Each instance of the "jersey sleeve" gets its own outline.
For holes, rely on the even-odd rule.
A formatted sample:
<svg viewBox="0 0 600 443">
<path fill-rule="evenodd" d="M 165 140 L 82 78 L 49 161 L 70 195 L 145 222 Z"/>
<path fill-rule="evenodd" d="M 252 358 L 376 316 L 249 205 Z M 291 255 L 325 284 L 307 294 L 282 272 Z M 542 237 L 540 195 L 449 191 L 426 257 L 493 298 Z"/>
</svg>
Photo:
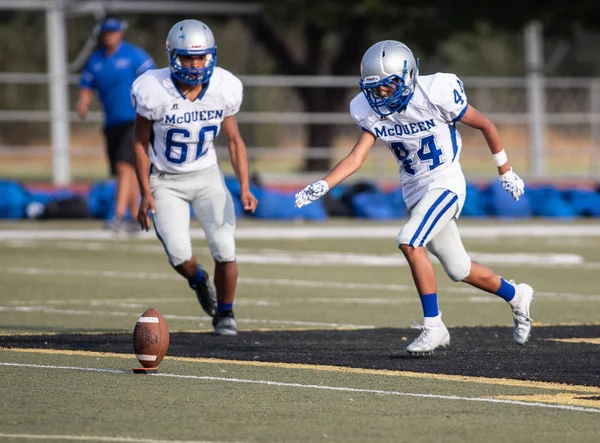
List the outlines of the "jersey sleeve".
<svg viewBox="0 0 600 443">
<path fill-rule="evenodd" d="M 467 97 L 464 88 L 463 83 L 455 74 L 438 73 L 432 85 L 430 95 L 430 99 L 440 111 L 444 119 L 449 122 L 455 122 L 460 120 L 463 116 L 467 109 L 468 105 Z"/>
<path fill-rule="evenodd" d="M 156 93 L 159 89 L 158 80 L 153 76 L 147 74 L 143 74 L 135 80 L 131 88 L 131 102 L 136 111 L 136 113 L 145 118 L 152 121 L 160 120 L 162 111 L 162 105 Z"/>
<path fill-rule="evenodd" d="M 375 135 L 374 125 L 378 122 L 377 117 L 374 117 L 373 112 L 363 94 L 361 93 L 354 98 L 350 103 L 350 115 L 358 126 L 364 131 Z"/>
<path fill-rule="evenodd" d="M 91 68 L 91 62 L 92 61 L 88 60 L 83 69 L 79 81 L 79 88 L 92 89 L 95 87 L 95 76 Z"/>
<path fill-rule="evenodd" d="M 224 116 L 227 117 L 237 114 L 239 112 L 243 99 L 243 85 L 240 79 L 232 74 L 227 75 L 226 83 L 227 85 L 225 89 L 225 103 Z"/>
</svg>

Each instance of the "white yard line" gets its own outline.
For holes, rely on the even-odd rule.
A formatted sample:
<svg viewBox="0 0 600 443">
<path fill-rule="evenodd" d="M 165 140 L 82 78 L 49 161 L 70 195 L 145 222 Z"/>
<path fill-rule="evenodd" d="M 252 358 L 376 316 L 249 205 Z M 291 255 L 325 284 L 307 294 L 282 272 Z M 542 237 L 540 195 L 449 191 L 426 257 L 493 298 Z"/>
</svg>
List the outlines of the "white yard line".
<svg viewBox="0 0 600 443">
<path fill-rule="evenodd" d="M 105 307 L 138 308 L 146 306 L 150 303 L 167 303 L 171 304 L 178 303 L 190 303 L 190 297 L 175 297 L 153 298 L 140 297 L 136 298 L 127 298 L 117 299 L 113 298 L 99 299 L 60 299 L 24 300 L 20 299 L 11 301 L 11 305 L 23 306 L 32 305 L 56 305 L 79 304 L 83 304 L 95 307 L 101 306 Z M 236 305 L 249 306 L 266 307 L 279 306 L 281 302 L 272 300 L 246 299 L 236 300 Z"/>
<path fill-rule="evenodd" d="M 565 405 L 540 403 L 503 399 L 479 397 L 465 397 L 461 396 L 403 392 L 388 390 L 365 389 L 339 386 L 318 385 L 284 382 L 221 377 L 159 373 L 150 376 L 186 379 L 190 380 L 213 381 L 242 384 L 250 384 L 301 389 L 314 389 L 319 390 L 365 394 L 398 396 L 402 397 L 425 398 L 435 400 L 445 400 L 502 404 L 540 408 L 544 408 L 593 413 L 600 413 L 600 409 Z M 0 362 L 0 366 L 24 367 L 29 368 L 57 370 L 68 370 L 120 374 L 132 374 L 128 371 L 109 369 L 63 366 L 28 364 Z"/>
<path fill-rule="evenodd" d="M 345 252 L 297 251 L 266 249 L 249 250 L 245 249 L 238 249 L 236 256 L 238 262 L 245 264 L 262 264 L 292 266 L 359 266 L 388 267 L 407 267 L 407 261 L 400 253 L 386 254 L 366 254 Z M 505 266 L 554 267 L 570 267 L 574 266 L 581 268 L 600 269 L 600 263 L 585 263 L 583 257 L 576 254 L 554 253 L 525 253 L 521 252 L 503 253 L 491 253 L 473 252 L 469 254 L 473 260 L 490 264 L 501 264 Z M 121 251 L 139 253 L 151 253 L 164 254 L 164 249 L 159 245 L 129 244 L 86 242 L 71 242 L 53 243 L 52 248 L 75 250 L 106 251 Z M 44 245 L 38 242 L 29 240 L 12 240 L 6 242 L 6 247 L 21 248 L 36 248 Z M 208 252 L 207 248 L 200 248 L 201 252 Z M 430 255 L 432 261 L 439 262 L 436 258 Z"/>
<path fill-rule="evenodd" d="M 120 312 L 94 311 L 79 309 L 60 309 L 47 306 L 0 306 L 0 312 L 22 312 L 26 313 L 37 312 L 59 315 L 90 316 L 96 317 L 101 316 L 128 317 L 139 317 L 139 312 Z M 371 325 L 341 324 L 337 323 L 316 322 L 288 320 L 264 319 L 256 319 L 240 318 L 236 320 L 241 324 L 249 323 L 254 324 L 274 324 L 292 326 L 312 327 L 335 328 L 369 329 L 373 329 L 377 326 Z M 162 316 L 168 320 L 175 320 L 190 321 L 208 323 L 211 319 L 205 316 L 181 315 L 165 314 Z"/>
<path fill-rule="evenodd" d="M 210 441 L 188 440 L 184 441 L 180 440 L 162 440 L 141 438 L 129 437 L 108 437 L 100 436 L 78 435 L 56 435 L 34 434 L 14 434 L 0 433 L 0 439 L 8 439 L 43 440 L 84 441 L 114 442 L 135 443 L 220 443 L 222 442 Z"/>
<path fill-rule="evenodd" d="M 388 225 L 379 225 L 367 224 L 360 226 L 275 226 L 253 227 L 237 227 L 235 236 L 240 239 L 282 239 L 293 240 L 316 239 L 351 239 L 360 238 L 364 239 L 385 238 L 394 239 L 405 221 L 400 219 L 397 223 Z M 538 237 L 548 238 L 561 237 L 600 237 L 600 225 L 584 225 L 567 223 L 561 224 L 519 224 L 502 222 L 494 225 L 483 226 L 461 225 L 460 230 L 462 238 Z M 68 229 L 42 230 L 21 229 L 17 230 L 0 230 L 0 240 L 23 239 L 44 239 L 57 240 L 61 239 L 82 240 L 111 240 L 115 238 L 110 232 L 103 230 L 73 230 Z M 192 238 L 205 238 L 202 229 L 195 228 L 190 230 Z M 155 237 L 154 232 L 144 232 L 139 235 L 138 239 L 150 239 Z"/>
<path fill-rule="evenodd" d="M 174 273 L 158 273 L 123 271 L 79 269 L 75 270 L 45 268 L 15 267 L 0 267 L 0 273 L 23 275 L 59 276 L 94 278 L 120 278 L 150 280 L 181 280 L 181 277 Z M 244 284 L 262 286 L 282 286 L 349 290 L 370 291 L 415 292 L 414 286 L 410 285 L 344 282 L 267 278 L 239 277 L 239 283 Z M 441 293 L 476 294 L 468 299 L 460 299 L 460 301 L 486 302 L 490 299 L 495 300 L 493 295 L 488 296 L 478 289 L 466 286 L 458 285 L 439 289 Z M 596 301 L 600 300 L 600 294 L 567 293 L 536 291 L 535 296 L 553 299 L 562 299 L 572 301 Z M 107 299 L 97 300 L 96 305 L 120 302 L 124 303 L 141 301 L 145 303 L 153 301 L 180 301 L 180 298 L 171 299 L 167 297 L 163 299 L 130 298 L 113 300 Z M 267 306 L 281 301 L 265 300 L 253 301 L 258 306 Z M 47 301 L 39 301 L 45 304 L 62 304 L 63 300 L 58 300 Z M 94 299 L 81 301 L 93 304 Z M 444 302 L 451 302 L 453 298 L 449 298 Z M 337 300 L 337 297 L 331 297 L 332 300 Z M 369 296 L 363 299 L 370 300 Z M 253 303 L 247 299 L 248 304 Z"/>
</svg>

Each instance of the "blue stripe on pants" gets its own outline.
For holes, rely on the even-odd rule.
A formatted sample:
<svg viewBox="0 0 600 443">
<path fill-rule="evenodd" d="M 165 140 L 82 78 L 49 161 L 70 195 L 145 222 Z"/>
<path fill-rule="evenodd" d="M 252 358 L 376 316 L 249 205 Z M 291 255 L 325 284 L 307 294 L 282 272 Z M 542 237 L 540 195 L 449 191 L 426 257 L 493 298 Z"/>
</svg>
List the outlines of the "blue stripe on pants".
<svg viewBox="0 0 600 443">
<path fill-rule="evenodd" d="M 432 223 L 430 227 L 423 237 L 419 246 L 423 246 L 425 241 L 425 240 L 443 214 L 456 202 L 458 197 L 455 194 L 452 199 L 450 201 L 438 214 Z"/>
<path fill-rule="evenodd" d="M 414 243 L 417 239 L 421 231 L 427 223 L 429 218 L 445 198 L 451 192 L 447 189 L 433 204 L 428 211 L 420 225 L 412 238 L 409 243 L 410 246 L 415 247 Z"/>
</svg>

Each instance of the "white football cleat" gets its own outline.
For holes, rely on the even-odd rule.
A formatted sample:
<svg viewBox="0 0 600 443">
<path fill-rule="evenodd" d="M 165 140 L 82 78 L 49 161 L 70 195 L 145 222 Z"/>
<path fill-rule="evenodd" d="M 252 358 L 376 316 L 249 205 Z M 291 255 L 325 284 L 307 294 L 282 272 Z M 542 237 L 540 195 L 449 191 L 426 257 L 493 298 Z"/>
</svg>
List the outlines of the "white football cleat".
<svg viewBox="0 0 600 443">
<path fill-rule="evenodd" d="M 522 283 L 515 286 L 516 290 L 515 298 L 516 296 L 519 301 L 516 306 L 511 305 L 513 320 L 513 331 L 514 339 L 518 344 L 523 345 L 527 342 L 530 336 L 533 321 L 530 316 L 530 306 L 534 298 L 533 299 L 534 290 L 529 284 Z M 512 280 L 511 283 L 515 284 Z"/>
<path fill-rule="evenodd" d="M 441 311 L 440 316 L 439 323 L 435 325 L 421 325 L 411 319 L 411 328 L 420 329 L 422 332 L 405 350 L 411 354 L 420 355 L 431 354 L 436 348 L 449 346 L 450 340 L 450 336 L 449 332 L 441 320 Z"/>
<path fill-rule="evenodd" d="M 237 324 L 233 313 L 234 312 L 230 311 L 226 314 L 221 314 L 217 312 L 215 316 L 212 321 L 213 326 L 215 335 L 226 336 L 233 336 L 237 335 Z"/>
</svg>

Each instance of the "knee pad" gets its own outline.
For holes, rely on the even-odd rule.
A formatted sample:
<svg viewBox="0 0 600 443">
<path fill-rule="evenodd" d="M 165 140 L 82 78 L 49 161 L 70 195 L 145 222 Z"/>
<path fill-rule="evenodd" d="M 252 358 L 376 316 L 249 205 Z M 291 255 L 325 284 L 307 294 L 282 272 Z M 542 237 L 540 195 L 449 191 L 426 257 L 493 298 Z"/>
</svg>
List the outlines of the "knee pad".
<svg viewBox="0 0 600 443">
<path fill-rule="evenodd" d="M 234 235 L 235 225 L 225 224 L 206 231 L 206 235 L 208 244 L 213 259 L 218 262 L 231 262 L 235 261 L 235 240 Z"/>
<path fill-rule="evenodd" d="M 469 275 L 471 267 L 471 261 L 468 256 L 465 258 L 449 260 L 440 261 L 445 271 L 450 279 L 456 282 L 462 281 Z"/>
<path fill-rule="evenodd" d="M 191 248 L 184 248 L 171 246 L 168 250 L 166 246 L 163 242 L 163 244 L 166 253 L 169 259 L 170 264 L 175 267 L 184 263 L 192 258 L 192 253 Z"/>
<path fill-rule="evenodd" d="M 167 241 L 161 236 L 155 224 L 155 231 L 159 240 L 160 240 L 167 255 L 170 263 L 173 267 L 177 266 L 191 259 L 192 255 L 191 241 L 187 237 L 169 235 Z"/>
</svg>

